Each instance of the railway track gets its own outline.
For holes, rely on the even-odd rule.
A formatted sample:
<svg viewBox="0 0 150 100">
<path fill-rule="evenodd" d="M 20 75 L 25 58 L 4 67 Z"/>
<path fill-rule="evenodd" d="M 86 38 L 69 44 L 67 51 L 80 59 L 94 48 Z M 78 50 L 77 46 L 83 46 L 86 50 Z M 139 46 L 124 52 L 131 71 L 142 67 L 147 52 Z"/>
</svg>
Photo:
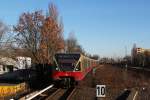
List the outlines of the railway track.
<svg viewBox="0 0 150 100">
<path fill-rule="evenodd" d="M 47 98 L 45 99 L 48 100 L 59 100 L 62 95 L 63 97 L 63 95 L 66 91 L 66 89 L 62 89 L 60 88 L 58 89 L 52 94 Z"/>
<path fill-rule="evenodd" d="M 43 100 L 49 96 L 49 94 L 53 93 L 56 89 L 57 91 L 56 87 L 55 89 L 53 84 L 51 85 L 50 85 L 47 87 L 39 91 L 35 91 L 20 98 L 19 100 Z"/>
<path fill-rule="evenodd" d="M 31 92 L 30 92 L 21 96 L 21 97 L 16 98 L 14 99 L 25 100 L 30 97 L 39 92 L 40 91 L 33 91 Z"/>
<path fill-rule="evenodd" d="M 71 100 L 71 99 L 77 92 L 77 88 L 74 88 L 70 94 L 66 99 L 67 100 Z"/>
<path fill-rule="evenodd" d="M 68 89 L 64 89 L 60 88 L 47 98 L 46 100 L 71 100 L 71 98 L 76 92 L 76 88 L 72 87 Z"/>
<path fill-rule="evenodd" d="M 70 100 L 73 95 L 75 94 L 77 89 L 73 87 L 66 89 L 59 88 L 55 88 L 54 85 L 51 85 L 39 91 L 35 91 L 31 93 L 26 95 L 27 96 L 24 96 L 18 100 Z"/>
</svg>

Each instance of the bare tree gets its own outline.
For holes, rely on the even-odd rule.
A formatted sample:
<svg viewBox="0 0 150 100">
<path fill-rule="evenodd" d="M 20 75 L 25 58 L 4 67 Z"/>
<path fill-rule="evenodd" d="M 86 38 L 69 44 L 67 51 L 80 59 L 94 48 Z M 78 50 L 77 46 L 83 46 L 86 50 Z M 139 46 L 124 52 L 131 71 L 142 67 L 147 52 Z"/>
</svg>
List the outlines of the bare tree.
<svg viewBox="0 0 150 100">
<path fill-rule="evenodd" d="M 133 65 L 134 63 L 134 66 L 137 62 L 137 55 L 136 48 L 136 44 L 134 44 L 132 49 L 131 52 L 131 61 Z"/>
<path fill-rule="evenodd" d="M 53 4 L 52 3 L 49 7 L 49 14 L 46 18 L 42 13 L 41 11 L 37 11 L 32 13 L 25 13 L 20 16 L 19 23 L 14 28 L 14 29 L 17 33 L 16 40 L 18 44 L 18 46 L 22 49 L 26 49 L 31 56 L 33 62 L 36 63 L 42 63 L 40 64 L 48 63 L 52 63 L 52 60 L 55 53 L 60 51 L 63 50 L 64 46 L 64 42 L 62 33 L 63 31 L 63 26 L 61 22 L 58 18 L 58 13 L 55 5 Z"/>
<path fill-rule="evenodd" d="M 77 52 L 84 53 L 84 51 L 81 46 L 82 45 L 79 45 L 76 38 L 75 37 L 74 33 L 72 32 L 68 34 L 70 35 L 69 36 L 67 40 L 66 41 L 66 52 L 70 53 L 73 52 Z"/>
<path fill-rule="evenodd" d="M 0 55 L 3 56 L 7 56 L 8 57 L 9 56 L 9 52 L 8 47 L 11 47 L 9 46 L 12 44 L 7 41 L 8 39 L 7 35 L 9 34 L 7 34 L 9 30 L 9 27 L 6 25 L 1 21 L 0 22 Z"/>
<path fill-rule="evenodd" d="M 6 39 L 5 40 L 5 35 L 8 30 L 8 26 L 7 26 L 2 22 L 0 20 L 0 47 L 4 44 Z"/>
<path fill-rule="evenodd" d="M 58 52 L 64 51 L 64 46 L 63 31 L 63 23 L 62 25 L 61 21 L 59 21 L 58 17 L 58 13 L 55 5 L 53 4 L 52 3 L 49 7 L 49 15 L 45 20 L 41 30 L 41 36 L 42 40 L 40 44 L 40 48 L 44 48 L 42 50 L 42 55 L 41 55 L 43 58 L 43 62 L 52 63 L 52 60 L 55 53 Z"/>
<path fill-rule="evenodd" d="M 94 55 L 90 57 L 93 59 L 98 60 L 100 58 L 99 55 L 95 54 Z"/>
<path fill-rule="evenodd" d="M 41 28 L 43 24 L 44 20 L 44 16 L 43 16 L 41 11 L 35 11 L 37 12 L 29 13 L 24 13 L 20 16 L 19 23 L 14 27 L 14 31 L 18 32 L 17 33 L 17 36 L 15 38 L 17 42 L 19 48 L 23 49 L 27 49 L 28 51 L 29 54 L 30 52 L 33 61 L 36 63 L 40 63 L 39 52 L 39 44 L 41 39 L 40 34 Z"/>
<path fill-rule="evenodd" d="M 149 65 L 150 67 L 150 52 L 149 51 L 145 51 L 144 54 L 144 62 L 146 66 L 150 68 Z"/>
</svg>

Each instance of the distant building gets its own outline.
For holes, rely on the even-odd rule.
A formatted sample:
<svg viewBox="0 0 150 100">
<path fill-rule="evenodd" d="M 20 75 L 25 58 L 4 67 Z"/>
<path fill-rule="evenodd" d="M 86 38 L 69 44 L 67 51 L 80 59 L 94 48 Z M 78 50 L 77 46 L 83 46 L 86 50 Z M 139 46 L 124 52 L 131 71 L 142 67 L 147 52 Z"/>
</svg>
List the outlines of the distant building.
<svg viewBox="0 0 150 100">
<path fill-rule="evenodd" d="M 23 69 L 27 69 L 31 67 L 31 58 L 29 57 L 16 57 L 16 59 L 14 59 L 6 57 L 0 57 L 0 74 L 7 73 L 5 72 L 10 72 L 16 70 Z"/>
<path fill-rule="evenodd" d="M 148 52 L 150 52 L 150 49 L 138 48 L 136 48 L 135 51 L 136 55 L 137 54 L 143 53 L 147 51 Z"/>
<path fill-rule="evenodd" d="M 18 57 L 16 58 L 17 62 L 17 68 L 20 69 L 27 69 L 31 67 L 31 58 L 29 57 Z"/>
<path fill-rule="evenodd" d="M 136 54 L 143 53 L 144 51 L 144 49 L 142 48 L 136 48 L 135 51 Z"/>
<path fill-rule="evenodd" d="M 137 64 L 138 66 L 139 62 L 141 64 L 142 62 L 144 66 L 144 62 L 146 59 L 145 60 L 146 55 L 148 58 L 150 55 L 150 49 L 140 48 L 142 47 L 136 47 L 135 44 L 131 52 L 131 59 L 132 57 L 131 61 L 133 64 Z"/>
<path fill-rule="evenodd" d="M 0 74 L 7 73 L 5 72 L 10 72 L 16 69 L 15 68 L 14 66 L 16 66 L 16 61 L 14 59 L 6 57 L 0 57 Z"/>
</svg>

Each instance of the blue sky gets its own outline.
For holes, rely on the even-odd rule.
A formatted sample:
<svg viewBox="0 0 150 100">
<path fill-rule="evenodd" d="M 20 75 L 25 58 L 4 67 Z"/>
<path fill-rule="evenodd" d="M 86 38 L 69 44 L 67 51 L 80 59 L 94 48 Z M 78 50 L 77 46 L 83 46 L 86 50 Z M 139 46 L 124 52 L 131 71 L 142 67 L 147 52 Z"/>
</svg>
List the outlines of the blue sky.
<svg viewBox="0 0 150 100">
<path fill-rule="evenodd" d="M 130 51 L 134 43 L 136 43 L 138 47 L 139 46 L 145 48 L 150 48 L 150 7 L 150 1 L 148 0 L 1 0 L 0 7 L 0 20 L 1 20 L 8 25 L 16 25 L 19 17 L 23 12 L 32 12 L 37 10 L 41 10 L 45 13 L 48 8 L 48 4 L 53 1 L 57 7 L 61 17 L 63 18 L 64 28 L 64 36 L 66 39 L 69 33 L 69 32 L 74 31 L 75 35 L 78 40 L 79 44 L 81 44 L 85 50 L 86 51 L 92 54 L 98 54 L 101 56 L 106 56 L 113 57 L 124 56 L 125 54 L 125 47 L 127 47 L 127 51 L 130 55 Z"/>
</svg>

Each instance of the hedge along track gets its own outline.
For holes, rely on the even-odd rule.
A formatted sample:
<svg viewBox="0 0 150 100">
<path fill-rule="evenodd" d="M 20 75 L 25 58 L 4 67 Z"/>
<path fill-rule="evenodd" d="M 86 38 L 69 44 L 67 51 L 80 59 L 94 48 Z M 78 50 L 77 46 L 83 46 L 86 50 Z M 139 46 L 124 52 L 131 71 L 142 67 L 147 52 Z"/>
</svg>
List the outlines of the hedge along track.
<svg viewBox="0 0 150 100">
<path fill-rule="evenodd" d="M 6 83 L 0 84 L 0 99 L 3 99 L 17 96 L 19 94 L 24 92 L 28 89 L 28 85 L 27 84 L 23 82 L 24 83 L 14 84 L 7 84 L 9 83 L 5 84 Z"/>
</svg>

